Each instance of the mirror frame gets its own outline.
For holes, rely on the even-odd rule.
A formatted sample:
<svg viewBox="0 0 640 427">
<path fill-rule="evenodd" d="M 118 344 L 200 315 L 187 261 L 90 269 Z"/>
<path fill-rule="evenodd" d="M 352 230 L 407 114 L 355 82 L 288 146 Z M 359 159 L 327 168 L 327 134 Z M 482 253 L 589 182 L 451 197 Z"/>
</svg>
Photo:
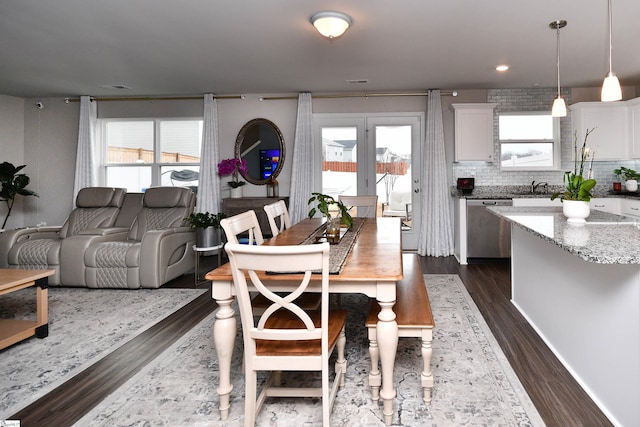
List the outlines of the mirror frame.
<svg viewBox="0 0 640 427">
<path fill-rule="evenodd" d="M 249 121 L 242 127 L 237 136 L 234 151 L 236 158 L 241 158 L 240 155 L 242 151 L 241 147 L 247 132 L 251 127 L 258 125 L 264 125 L 270 127 L 277 136 L 280 147 L 280 159 L 276 168 L 271 175 L 274 179 L 278 176 L 282 169 L 285 157 L 285 144 L 283 136 L 279 128 L 274 123 L 267 119 L 261 118 L 257 118 Z M 255 185 L 266 185 L 268 179 L 257 179 L 248 175 L 248 173 L 242 176 L 248 182 Z"/>
</svg>

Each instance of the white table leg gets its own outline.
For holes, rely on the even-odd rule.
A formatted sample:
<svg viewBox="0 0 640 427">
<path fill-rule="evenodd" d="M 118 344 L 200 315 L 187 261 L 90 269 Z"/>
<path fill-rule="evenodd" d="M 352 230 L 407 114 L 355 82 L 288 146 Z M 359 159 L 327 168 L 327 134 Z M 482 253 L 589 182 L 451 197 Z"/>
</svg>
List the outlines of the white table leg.
<svg viewBox="0 0 640 427">
<path fill-rule="evenodd" d="M 391 425 L 393 414 L 393 403 L 396 393 L 393 382 L 393 373 L 398 342 L 398 326 L 395 319 L 395 314 L 392 309 L 394 302 L 383 302 L 378 300 L 381 309 L 378 315 L 378 319 L 376 337 L 377 335 L 382 375 L 382 387 L 380 392 L 380 396 L 383 401 L 383 411 L 384 421 L 386 425 Z"/>
<path fill-rule="evenodd" d="M 423 360 L 423 371 L 421 374 L 421 381 L 423 389 L 423 399 L 426 404 L 431 403 L 432 397 L 432 392 L 434 381 L 431 365 L 432 353 L 432 329 L 424 329 L 422 332 L 422 339 L 421 352 Z"/>
<path fill-rule="evenodd" d="M 230 405 L 230 394 L 233 387 L 231 383 L 231 364 L 237 326 L 233 308 L 231 307 L 234 297 L 228 299 L 216 300 L 219 308 L 216 314 L 216 320 L 213 326 L 213 334 L 215 349 L 218 357 L 220 381 L 217 390 L 219 397 L 219 407 L 221 420 L 225 420 L 228 418 Z"/>
</svg>

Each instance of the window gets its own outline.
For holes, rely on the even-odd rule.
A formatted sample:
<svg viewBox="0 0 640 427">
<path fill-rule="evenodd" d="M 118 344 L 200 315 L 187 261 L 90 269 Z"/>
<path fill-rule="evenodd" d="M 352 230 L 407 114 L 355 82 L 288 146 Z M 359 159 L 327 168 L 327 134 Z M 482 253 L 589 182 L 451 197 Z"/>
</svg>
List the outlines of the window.
<svg viewBox="0 0 640 427">
<path fill-rule="evenodd" d="M 506 170 L 558 170 L 560 166 L 560 141 L 559 120 L 553 117 L 547 112 L 524 112 L 520 113 L 499 113 L 499 132 L 501 169 Z"/>
<path fill-rule="evenodd" d="M 108 186 L 121 187 L 133 192 L 144 191 L 146 187 L 159 185 L 187 186 L 197 191 L 202 135 L 203 119 L 179 118 L 177 119 L 106 119 L 101 121 L 101 135 L 104 148 L 103 152 L 104 180 Z"/>
</svg>

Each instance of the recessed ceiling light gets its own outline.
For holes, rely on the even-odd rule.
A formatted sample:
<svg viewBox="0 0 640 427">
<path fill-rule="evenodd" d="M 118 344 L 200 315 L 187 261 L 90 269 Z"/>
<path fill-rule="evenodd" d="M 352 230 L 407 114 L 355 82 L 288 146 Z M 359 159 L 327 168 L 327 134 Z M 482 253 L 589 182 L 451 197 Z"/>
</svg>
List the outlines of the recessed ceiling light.
<svg viewBox="0 0 640 427">
<path fill-rule="evenodd" d="M 500 65 L 496 66 L 496 71 L 503 72 L 509 70 L 509 66 L 504 64 L 502 65 Z"/>
</svg>

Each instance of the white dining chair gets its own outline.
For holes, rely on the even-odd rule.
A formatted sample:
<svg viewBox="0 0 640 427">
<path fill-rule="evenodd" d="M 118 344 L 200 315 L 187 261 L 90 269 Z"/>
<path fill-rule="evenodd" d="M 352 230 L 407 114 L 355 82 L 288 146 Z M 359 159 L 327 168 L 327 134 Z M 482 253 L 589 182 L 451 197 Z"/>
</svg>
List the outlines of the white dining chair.
<svg viewBox="0 0 640 427">
<path fill-rule="evenodd" d="M 228 243 L 235 244 L 240 244 L 239 236 L 248 235 L 247 241 L 248 245 L 261 245 L 264 240 L 255 211 L 250 210 L 234 216 L 222 219 L 220 224 L 224 231 Z M 300 300 L 296 302 L 306 310 L 316 310 L 320 307 L 321 299 L 318 293 L 308 293 L 300 296 Z M 253 308 L 254 306 L 254 315 L 259 315 L 263 313 L 268 304 L 268 300 L 258 292 L 254 297 Z"/>
<path fill-rule="evenodd" d="M 338 389 L 343 387 L 347 364 L 344 354 L 346 340 L 345 336 L 346 310 L 329 310 L 329 244 L 284 246 L 254 246 L 228 243 L 226 247 L 236 290 L 243 332 L 245 377 L 245 427 L 255 426 L 255 419 L 267 397 L 322 397 L 322 426 L 328 427 L 331 411 Z M 286 371 L 317 371 L 321 373 L 322 388 L 300 387 L 285 387 L 277 385 L 279 373 Z M 258 272 L 269 271 L 277 273 L 303 272 L 302 279 L 285 294 L 272 292 L 261 280 Z M 321 282 L 321 310 L 309 312 L 304 310 L 296 303 L 298 296 L 305 293 L 312 280 L 312 272 L 321 272 L 321 278 L 314 274 L 313 283 Z M 247 278 L 255 289 L 269 301 L 270 305 L 261 316 L 255 318 Z M 337 347 L 335 377 L 332 384 L 329 380 L 329 357 Z M 272 371 L 258 395 L 257 371 Z"/>
<path fill-rule="evenodd" d="M 361 196 L 343 195 L 339 195 L 339 201 L 343 203 L 348 209 L 356 208 L 356 213 L 352 213 L 350 212 L 353 217 L 377 217 L 377 205 L 378 197 L 377 195 L 371 196 Z"/>
<path fill-rule="evenodd" d="M 289 214 L 284 200 L 279 200 L 277 202 L 263 206 L 268 219 L 271 230 L 271 232 L 274 237 L 286 229 L 291 227 L 291 223 Z"/>
</svg>

